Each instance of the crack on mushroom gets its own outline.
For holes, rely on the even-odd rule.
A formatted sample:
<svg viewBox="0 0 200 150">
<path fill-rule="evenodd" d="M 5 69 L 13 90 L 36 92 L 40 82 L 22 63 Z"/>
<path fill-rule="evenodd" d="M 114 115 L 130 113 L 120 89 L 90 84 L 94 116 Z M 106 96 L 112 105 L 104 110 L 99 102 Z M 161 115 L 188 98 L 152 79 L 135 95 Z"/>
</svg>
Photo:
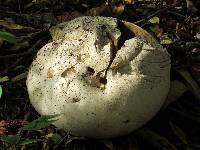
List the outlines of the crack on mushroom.
<svg viewBox="0 0 200 150">
<path fill-rule="evenodd" d="M 70 67 L 72 68 L 67 68 L 66 71 L 65 69 L 63 73 L 62 71 L 61 77 L 64 77 L 62 78 L 72 76 L 76 73 L 76 71 L 74 67 Z"/>
<path fill-rule="evenodd" d="M 117 50 L 121 49 L 122 45 L 123 46 L 125 42 L 126 41 L 135 37 L 135 34 L 124 24 L 121 20 L 117 20 L 117 27 L 120 31 L 121 32 L 121 36 L 120 36 L 118 41 L 117 44 Z"/>
<path fill-rule="evenodd" d="M 105 70 L 100 71 L 97 75 L 105 71 L 104 76 L 105 77 L 98 78 L 98 76 L 96 76 L 98 80 L 98 84 L 95 85 L 99 85 L 96 87 L 101 87 L 100 85 L 104 84 L 103 89 L 104 89 L 107 82 L 107 73 L 111 66 L 116 56 L 118 50 L 120 50 L 124 44 L 126 40 L 128 40 L 135 37 L 135 34 L 126 26 L 125 26 L 123 22 L 119 20 L 117 20 L 117 28 L 120 30 L 121 34 L 119 38 L 117 39 L 114 37 L 112 33 L 108 30 L 107 29 L 106 25 L 102 25 L 101 28 L 104 32 L 105 30 L 106 35 L 111 42 L 110 45 L 110 58 L 109 63 Z M 95 48 L 98 49 L 97 45 L 97 41 L 95 41 Z"/>
<path fill-rule="evenodd" d="M 107 73 L 113 62 L 116 56 L 117 52 L 117 51 L 121 49 L 125 42 L 126 41 L 130 39 L 135 37 L 135 34 L 126 26 L 125 26 L 123 22 L 119 20 L 117 20 L 117 28 L 120 30 L 121 34 L 119 38 L 120 39 L 116 39 L 113 35 L 113 34 L 106 30 L 105 29 L 108 38 L 111 40 L 110 58 L 109 64 L 108 65 L 106 69 L 105 68 L 105 73 L 104 78 L 108 77 L 107 76 Z"/>
</svg>

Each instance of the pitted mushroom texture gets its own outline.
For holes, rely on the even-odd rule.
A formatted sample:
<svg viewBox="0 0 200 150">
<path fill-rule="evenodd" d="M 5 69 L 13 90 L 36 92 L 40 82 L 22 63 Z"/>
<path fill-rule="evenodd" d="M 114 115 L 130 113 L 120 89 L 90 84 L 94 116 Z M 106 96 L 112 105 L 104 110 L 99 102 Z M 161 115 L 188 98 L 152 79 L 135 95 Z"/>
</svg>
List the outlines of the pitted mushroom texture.
<svg viewBox="0 0 200 150">
<path fill-rule="evenodd" d="M 54 123 L 57 127 L 62 128 L 75 135 L 82 136 L 100 138 L 107 138 L 114 137 L 126 134 L 140 127 L 153 117 L 158 111 L 162 105 L 168 93 L 170 82 L 170 59 L 169 55 L 164 48 L 160 45 L 152 38 L 152 43 L 147 41 L 140 36 L 137 35 L 124 40 L 121 47 L 116 48 L 116 41 L 119 41 L 122 36 L 122 31 L 118 26 L 118 22 L 115 18 L 95 17 L 80 17 L 64 24 L 58 37 L 40 49 L 30 68 L 27 80 L 27 87 L 31 103 L 41 115 L 47 115 L 60 114 L 58 121 Z"/>
</svg>

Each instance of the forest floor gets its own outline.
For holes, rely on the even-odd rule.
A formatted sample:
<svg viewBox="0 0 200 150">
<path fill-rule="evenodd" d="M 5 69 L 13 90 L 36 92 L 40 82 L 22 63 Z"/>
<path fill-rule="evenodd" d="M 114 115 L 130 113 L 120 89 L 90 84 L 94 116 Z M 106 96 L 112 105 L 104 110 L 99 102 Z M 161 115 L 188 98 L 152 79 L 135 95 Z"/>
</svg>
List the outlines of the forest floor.
<svg viewBox="0 0 200 150">
<path fill-rule="evenodd" d="M 72 1 L 68 0 L 40 0 L 36 1 L 28 0 L 24 1 L 18 0 L 0 0 L 0 149 L 5 150 L 23 149 L 24 150 L 41 149 L 46 150 L 53 149 L 76 150 L 200 150 L 200 51 L 200 9 L 200 1 L 196 0 L 98 0 L 76 0 Z M 62 130 L 50 125 L 49 118 L 41 117 L 30 104 L 26 86 L 26 78 L 29 67 L 39 49 L 51 40 L 49 32 L 50 27 L 59 23 L 71 20 L 77 17 L 86 15 L 114 17 L 134 23 L 146 30 L 165 47 L 171 55 L 171 82 L 174 88 L 170 104 L 164 108 L 163 107 L 154 118 L 143 127 L 127 135 L 121 137 L 109 139 L 94 139 L 83 137 L 76 137 Z M 37 128 L 33 126 L 38 122 Z M 27 130 L 21 130 L 24 126 Z"/>
</svg>

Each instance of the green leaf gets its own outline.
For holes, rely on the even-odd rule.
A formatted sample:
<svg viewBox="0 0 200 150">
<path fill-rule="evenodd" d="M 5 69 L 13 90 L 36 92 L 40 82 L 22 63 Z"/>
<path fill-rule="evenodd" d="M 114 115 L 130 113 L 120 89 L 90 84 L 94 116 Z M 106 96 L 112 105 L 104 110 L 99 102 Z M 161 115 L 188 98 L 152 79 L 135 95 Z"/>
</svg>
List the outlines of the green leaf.
<svg viewBox="0 0 200 150">
<path fill-rule="evenodd" d="M 3 92 L 2 87 L 0 84 L 0 99 L 1 97 Z"/>
<path fill-rule="evenodd" d="M 4 31 L 0 31 L 0 39 L 4 40 L 10 43 L 15 43 L 16 41 L 16 39 L 15 35 L 12 34 Z"/>
<path fill-rule="evenodd" d="M 27 145 L 33 143 L 44 141 L 41 139 L 27 139 L 25 140 L 24 140 L 20 142 L 19 141 L 19 145 Z"/>
<path fill-rule="evenodd" d="M 8 135 L 6 136 L 2 136 L 1 139 L 3 141 L 10 144 L 18 144 L 20 140 L 21 137 L 18 135 Z"/>
<path fill-rule="evenodd" d="M 48 126 L 57 120 L 58 119 L 54 119 L 60 115 L 46 115 L 48 116 L 43 116 L 37 119 L 26 125 L 19 129 L 22 130 L 36 131 L 42 128 L 44 128 Z"/>
<path fill-rule="evenodd" d="M 152 18 L 147 21 L 153 24 L 159 24 L 159 20 L 160 21 L 158 17 L 156 17 L 156 16 Z"/>
<path fill-rule="evenodd" d="M 160 38 L 160 44 L 167 45 L 171 44 L 172 42 L 172 41 L 166 34 L 164 35 Z"/>
<path fill-rule="evenodd" d="M 8 76 L 3 76 L 5 77 L 0 77 L 0 83 L 2 83 L 8 81 L 9 81 L 9 80 Z"/>
<path fill-rule="evenodd" d="M 171 128 L 176 136 L 181 140 L 183 144 L 188 145 L 187 139 L 185 134 L 182 129 L 181 129 L 176 125 L 174 124 L 170 121 L 169 123 L 171 127 Z"/>
</svg>

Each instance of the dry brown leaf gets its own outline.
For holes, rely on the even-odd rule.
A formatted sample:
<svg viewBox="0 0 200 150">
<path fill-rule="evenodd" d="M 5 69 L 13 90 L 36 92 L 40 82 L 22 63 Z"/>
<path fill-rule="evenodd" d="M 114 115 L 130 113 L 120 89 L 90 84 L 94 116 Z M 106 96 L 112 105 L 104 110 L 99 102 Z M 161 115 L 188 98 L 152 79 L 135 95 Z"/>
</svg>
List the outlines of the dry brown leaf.
<svg viewBox="0 0 200 150">
<path fill-rule="evenodd" d="M 94 16 L 104 16 L 105 12 L 108 12 L 108 6 L 105 4 L 103 4 L 98 7 L 93 8 L 87 11 L 87 15 Z"/>
<path fill-rule="evenodd" d="M 0 135 L 5 135 L 12 134 L 14 133 L 10 133 L 8 132 L 12 132 L 14 131 L 10 131 L 9 128 L 15 128 L 13 127 L 17 128 L 15 127 L 19 128 L 24 125 L 28 123 L 27 121 L 21 120 L 1 120 L 0 123 Z"/>
<path fill-rule="evenodd" d="M 108 5 L 106 4 L 102 4 L 101 6 L 90 9 L 87 13 L 87 15 L 96 16 L 104 16 L 113 17 L 117 17 L 121 15 L 123 13 L 125 6 L 124 4 L 120 4 L 116 5 L 113 3 L 112 3 Z"/>
<path fill-rule="evenodd" d="M 135 2 L 135 0 L 124 0 L 124 3 L 127 4 L 134 4 Z"/>
<path fill-rule="evenodd" d="M 19 30 L 23 29 L 34 30 L 32 27 L 28 27 L 19 25 L 12 22 L 11 22 L 4 20 L 0 20 L 0 25 L 9 29 L 14 30 Z"/>
<path fill-rule="evenodd" d="M 81 12 L 75 11 L 69 11 L 67 12 L 66 12 L 63 14 L 59 16 L 56 16 L 56 21 L 57 19 L 58 23 L 63 23 L 61 22 L 69 21 L 76 18 L 77 17 L 79 17 L 83 15 L 84 14 L 79 13 Z"/>
<path fill-rule="evenodd" d="M 124 4 L 119 4 L 118 6 L 114 5 L 111 6 L 112 17 L 117 17 L 121 15 L 123 13 L 125 6 Z"/>
<path fill-rule="evenodd" d="M 194 36 L 192 32 L 193 32 L 193 26 L 192 19 L 193 18 L 190 17 L 186 18 L 183 22 L 177 23 L 176 28 L 176 32 L 179 37 L 183 40 L 185 41 L 194 40 Z"/>
<path fill-rule="evenodd" d="M 31 27 L 28 27 L 17 24 L 13 22 L 11 22 L 4 20 L 0 20 L 0 25 L 3 29 L 16 35 L 16 36 L 25 35 L 29 33 L 31 33 L 37 31 L 37 30 Z"/>
<path fill-rule="evenodd" d="M 1 120 L 0 123 L 0 135 L 5 135 L 7 131 L 6 128 L 6 127 L 8 124 L 5 120 Z"/>
</svg>

